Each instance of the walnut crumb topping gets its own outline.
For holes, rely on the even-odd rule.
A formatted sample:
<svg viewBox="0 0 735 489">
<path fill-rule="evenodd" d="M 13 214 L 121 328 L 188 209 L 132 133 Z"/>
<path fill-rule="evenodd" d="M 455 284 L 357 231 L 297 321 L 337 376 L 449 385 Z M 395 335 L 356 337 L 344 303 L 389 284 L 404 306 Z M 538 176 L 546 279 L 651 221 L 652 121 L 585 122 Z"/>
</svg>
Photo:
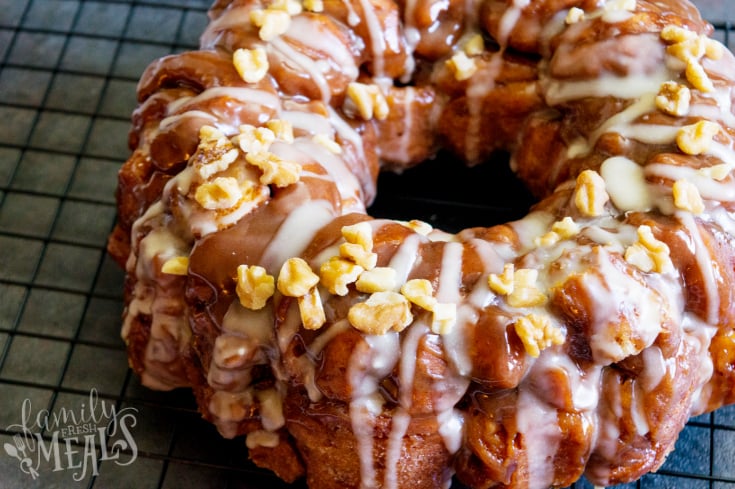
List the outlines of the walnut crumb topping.
<svg viewBox="0 0 735 489">
<path fill-rule="evenodd" d="M 365 293 L 370 293 L 393 290 L 397 286 L 396 279 L 397 274 L 394 268 L 386 267 L 376 267 L 372 269 L 364 271 L 359 277 L 355 284 L 358 291 Z"/>
<path fill-rule="evenodd" d="M 379 86 L 372 84 L 367 84 L 356 82 L 350 82 L 347 88 L 347 97 L 355 106 L 360 117 L 364 120 L 369 120 L 373 118 L 380 120 L 386 119 L 389 113 L 389 107 L 386 99 Z"/>
<path fill-rule="evenodd" d="M 378 257 L 376 253 L 366 250 L 362 245 L 354 243 L 342 243 L 339 248 L 340 256 L 353 262 L 360 266 L 366 270 L 370 270 L 376 267 Z"/>
<path fill-rule="evenodd" d="M 673 81 L 667 81 L 662 84 L 658 93 L 655 99 L 655 103 L 657 108 L 666 114 L 679 117 L 687 115 L 689 111 L 691 98 L 691 92 L 689 88 Z"/>
<path fill-rule="evenodd" d="M 609 200 L 609 196 L 605 188 L 605 183 L 602 177 L 596 171 L 590 170 L 585 170 L 577 177 L 574 198 L 575 204 L 577 208 L 584 216 L 591 217 L 599 216 L 603 214 L 605 205 Z"/>
<path fill-rule="evenodd" d="M 291 21 L 291 16 L 287 11 L 278 9 L 268 8 L 270 9 L 255 9 L 250 12 L 250 20 L 253 25 L 259 28 L 259 36 L 261 40 L 266 41 L 272 40 L 284 33 L 289 29 Z"/>
<path fill-rule="evenodd" d="M 637 4 L 636 0 L 607 0 L 604 6 L 604 10 L 607 12 L 620 11 L 627 11 L 631 12 L 635 10 Z"/>
<path fill-rule="evenodd" d="M 188 275 L 189 258 L 185 256 L 178 256 L 169 259 L 162 265 L 161 270 L 162 273 L 167 274 L 184 276 Z"/>
<path fill-rule="evenodd" d="M 223 132 L 211 126 L 205 125 L 199 129 L 199 142 L 196 152 L 192 158 L 193 165 L 197 174 L 204 180 L 208 180 L 216 173 L 226 170 L 237 158 L 239 153 L 235 147 Z"/>
<path fill-rule="evenodd" d="M 341 257 L 335 256 L 323 263 L 320 268 L 320 280 L 322 285 L 332 294 L 342 296 L 348 295 L 348 285 L 354 283 L 365 270 L 360 266 L 351 261 Z"/>
<path fill-rule="evenodd" d="M 456 323 L 457 315 L 457 308 L 455 303 L 442 303 L 436 302 L 432 311 L 432 318 L 431 329 L 434 334 L 444 335 L 450 333 Z"/>
<path fill-rule="evenodd" d="M 373 293 L 366 301 L 353 305 L 348 312 L 348 320 L 353 327 L 367 334 L 376 335 L 383 335 L 390 331 L 403 331 L 413 320 L 409 301 L 402 295 L 395 292 L 387 291 Z"/>
<path fill-rule="evenodd" d="M 521 268 L 514 271 L 513 286 L 513 290 L 507 296 L 507 301 L 510 306 L 515 308 L 540 306 L 546 303 L 548 299 L 545 293 L 537 287 L 538 270 Z"/>
<path fill-rule="evenodd" d="M 513 263 L 507 263 L 504 267 L 502 274 L 490 274 L 488 278 L 488 284 L 491 290 L 497 294 L 505 296 L 508 303 L 511 307 L 532 307 L 542 305 L 548 300 L 547 296 L 537 286 L 538 271 L 534 269 L 515 269 Z"/>
<path fill-rule="evenodd" d="M 259 153 L 268 151 L 271 145 L 276 139 L 275 133 L 269 127 L 257 127 L 248 124 L 244 124 L 239 127 L 239 133 L 236 139 L 237 144 L 244 153 Z"/>
<path fill-rule="evenodd" d="M 237 205 L 243 197 L 243 192 L 236 178 L 232 177 L 216 177 L 213 181 L 204 183 L 197 188 L 195 194 L 195 199 L 202 208 L 209 210 L 217 210 L 230 209 Z"/>
<path fill-rule="evenodd" d="M 684 180 L 677 180 L 673 185 L 672 189 L 675 206 L 680 209 L 688 211 L 694 214 L 701 214 L 705 209 L 704 203 L 697 187 L 691 182 Z"/>
<path fill-rule="evenodd" d="M 626 249 L 624 257 L 627 262 L 645 272 L 667 273 L 673 270 L 673 264 L 670 257 L 670 249 L 665 243 L 655 238 L 652 231 L 651 227 L 646 225 L 640 225 L 637 231 L 638 235 L 638 241 Z"/>
<path fill-rule="evenodd" d="M 233 54 L 233 63 L 238 73 L 243 80 L 248 83 L 256 83 L 262 80 L 268 72 L 269 68 L 269 64 L 266 51 L 261 46 L 254 49 L 237 49 Z"/>
<path fill-rule="evenodd" d="M 262 309 L 275 291 L 275 280 L 273 276 L 269 275 L 263 267 L 257 266 L 249 266 L 244 264 L 237 267 L 237 276 L 236 293 L 242 306 L 249 309 L 256 310 Z"/>
<path fill-rule="evenodd" d="M 273 0 L 269 3 L 268 8 L 274 10 L 281 10 L 287 12 L 290 16 L 294 16 L 300 14 L 303 10 L 302 3 L 298 0 Z"/>
<path fill-rule="evenodd" d="M 567 216 L 560 220 L 553 223 L 552 226 L 551 231 L 534 240 L 535 245 L 543 247 L 546 246 L 552 246 L 560 241 L 574 237 L 579 233 L 580 227 L 571 217 Z"/>
<path fill-rule="evenodd" d="M 303 0 L 303 8 L 311 12 L 323 12 L 324 8 L 323 0 Z"/>
<path fill-rule="evenodd" d="M 423 221 L 417 220 L 412 220 L 407 222 L 403 221 L 399 221 L 400 224 L 408 228 L 421 235 L 426 236 L 430 234 L 433 230 L 433 228 L 430 224 Z"/>
<path fill-rule="evenodd" d="M 469 58 L 464 51 L 457 51 L 446 63 L 448 68 L 450 69 L 457 81 L 463 81 L 472 77 L 478 68 L 474 58 Z"/>
<path fill-rule="evenodd" d="M 718 123 L 701 119 L 697 123 L 681 127 L 678 132 L 676 138 L 676 143 L 680 150 L 686 154 L 693 155 L 698 155 L 706 153 L 709 149 L 715 137 L 722 128 Z"/>
<path fill-rule="evenodd" d="M 289 121 L 281 119 L 271 119 L 266 123 L 266 127 L 271 130 L 275 137 L 276 138 L 290 144 L 294 142 L 294 136 L 292 123 Z"/>
<path fill-rule="evenodd" d="M 430 281 L 425 279 L 413 279 L 406 282 L 401 288 L 401 293 L 412 303 L 428 311 L 433 311 L 437 301 L 433 296 L 433 287 Z"/>
<path fill-rule="evenodd" d="M 485 50 L 485 45 L 484 40 L 481 34 L 478 33 L 473 35 L 467 40 L 462 49 L 467 56 L 477 56 L 482 54 Z"/>
<path fill-rule="evenodd" d="M 344 239 L 349 243 L 357 244 L 364 248 L 367 251 L 372 251 L 373 247 L 373 229 L 369 222 L 364 221 L 354 224 L 341 227 L 341 233 Z"/>
<path fill-rule="evenodd" d="M 265 185 L 275 184 L 278 187 L 286 187 L 295 183 L 300 179 L 302 168 L 298 163 L 282 159 L 273 153 L 267 152 L 251 153 L 246 154 L 246 160 L 251 164 L 259 168 L 262 172 L 260 182 Z"/>
<path fill-rule="evenodd" d="M 531 356 L 535 358 L 539 357 L 541 351 L 554 345 L 560 345 L 564 343 L 565 339 L 563 331 L 559 328 L 554 326 L 547 315 L 530 314 L 519 318 L 514 324 L 515 332 L 521 340 L 527 353 Z"/>
<path fill-rule="evenodd" d="M 514 284 L 514 265 L 511 263 L 506 263 L 501 274 L 490 273 L 488 277 L 488 287 L 494 292 L 499 295 L 507 295 L 513 292 Z"/>
<path fill-rule="evenodd" d="M 326 322 L 326 316 L 318 287 L 312 287 L 306 294 L 299 296 L 297 300 L 301 318 L 304 328 L 310 330 L 316 330 L 322 327 Z"/>
<path fill-rule="evenodd" d="M 282 266 L 278 276 L 277 286 L 279 291 L 284 295 L 290 297 L 300 297 L 308 294 L 310 290 L 318 284 L 320 280 L 318 275 L 314 273 L 308 263 L 300 257 L 294 257 L 287 260 Z"/>
<path fill-rule="evenodd" d="M 572 7 L 568 12 L 564 22 L 568 25 L 575 24 L 584 20 L 585 16 L 585 12 L 580 8 L 576 7 Z"/>
<path fill-rule="evenodd" d="M 714 85 L 702 66 L 701 61 L 703 57 L 716 60 L 721 58 L 723 54 L 723 48 L 721 44 L 704 35 L 700 35 L 678 26 L 670 25 L 661 30 L 660 37 L 670 44 L 667 48 L 667 53 L 673 56 L 686 64 L 685 75 L 687 80 L 695 88 L 705 93 L 714 91 Z"/>
<path fill-rule="evenodd" d="M 372 228 L 368 222 L 363 221 L 359 223 L 342 227 L 341 232 L 346 242 L 341 244 L 339 248 L 340 256 L 353 262 L 368 271 L 376 267 L 378 257 L 377 254 L 372 252 L 373 244 Z"/>
</svg>

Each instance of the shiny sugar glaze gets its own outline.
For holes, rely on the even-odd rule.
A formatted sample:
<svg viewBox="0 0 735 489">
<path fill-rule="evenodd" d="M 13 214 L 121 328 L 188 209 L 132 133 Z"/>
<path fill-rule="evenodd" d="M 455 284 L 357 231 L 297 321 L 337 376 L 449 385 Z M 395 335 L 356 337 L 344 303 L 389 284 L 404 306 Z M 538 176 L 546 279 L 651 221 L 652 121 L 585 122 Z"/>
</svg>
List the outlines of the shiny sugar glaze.
<svg viewBox="0 0 735 489">
<path fill-rule="evenodd" d="M 131 141 L 134 153 L 120 174 L 119 222 L 109 250 L 127 269 L 124 331 L 132 365 L 147 386 L 158 389 L 192 387 L 203 415 L 225 436 L 245 435 L 252 459 L 290 481 L 305 474 L 310 487 L 447 487 L 454 473 L 467 486 L 537 488 L 568 485 L 583 474 L 600 486 L 631 480 L 660 466 L 688 417 L 734 401 L 733 246 L 733 56 L 703 36 L 710 28 L 686 1 L 493 0 L 440 3 L 428 1 L 342 0 L 276 5 L 237 1 L 216 1 L 199 50 L 155 61 L 142 76 Z M 523 218 L 504 225 L 447 233 L 422 224 L 367 217 L 364 211 L 375 195 L 379 168 L 405 169 L 433 155 L 441 145 L 475 164 L 500 148 L 511 153 L 511 166 L 541 201 Z M 410 308 L 410 321 L 378 333 L 363 328 L 351 314 L 377 294 L 357 290 L 354 276 L 344 294 L 332 291 L 322 265 L 339 255 L 355 224 L 369 235 L 370 244 L 359 244 L 394 280 L 383 288 Z M 322 280 L 305 295 L 290 297 L 279 291 L 261 308 L 246 307 L 236 276 L 240 265 L 258 266 L 276 280 L 293 257 L 301 257 Z M 282 185 L 267 181 L 242 145 L 243 124 L 262 127 L 276 120 L 290 124 L 294 135 L 268 142 L 268 155 L 298 166 L 298 179 Z M 268 75 L 246 83 L 233 65 L 234 50 L 263 48 L 269 61 Z M 285 28 L 272 36 L 253 23 L 259 12 L 291 8 Z M 357 79 L 380 95 L 366 118 L 347 90 Z M 306 297 L 312 297 L 325 314 L 317 329 L 303 328 Z M 236 187 L 235 194 L 199 196 L 219 178 Z M 403 287 L 418 278 L 429 282 L 431 295 L 416 297 Z M 471 50 L 480 33 L 487 48 Z"/>
</svg>

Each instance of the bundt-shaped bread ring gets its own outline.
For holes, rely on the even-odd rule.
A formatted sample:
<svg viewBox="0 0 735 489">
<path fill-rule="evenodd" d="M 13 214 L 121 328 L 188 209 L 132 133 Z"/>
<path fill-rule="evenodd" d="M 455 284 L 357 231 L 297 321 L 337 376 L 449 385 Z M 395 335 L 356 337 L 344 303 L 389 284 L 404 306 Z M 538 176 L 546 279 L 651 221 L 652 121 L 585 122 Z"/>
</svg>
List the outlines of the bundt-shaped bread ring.
<svg viewBox="0 0 735 489">
<path fill-rule="evenodd" d="M 127 270 L 124 336 L 133 368 L 151 388 L 192 387 L 202 413 L 225 436 L 245 435 L 252 459 L 289 482 L 305 476 L 310 488 L 446 488 L 454 475 L 468 487 L 561 488 L 584 476 L 600 486 L 629 481 L 661 466 L 688 417 L 735 401 L 735 176 L 733 95 L 735 64 L 732 53 L 708 37 L 711 28 L 687 0 L 217 0 L 198 51 L 169 56 L 153 63 L 141 77 L 130 139 L 133 154 L 120 172 L 118 224 L 110 239 L 109 251 Z M 431 157 L 443 147 L 472 164 L 500 149 L 510 151 L 512 168 L 541 200 L 526 217 L 512 223 L 449 234 L 418 221 L 400 222 L 367 216 L 380 168 L 403 169 Z"/>
</svg>

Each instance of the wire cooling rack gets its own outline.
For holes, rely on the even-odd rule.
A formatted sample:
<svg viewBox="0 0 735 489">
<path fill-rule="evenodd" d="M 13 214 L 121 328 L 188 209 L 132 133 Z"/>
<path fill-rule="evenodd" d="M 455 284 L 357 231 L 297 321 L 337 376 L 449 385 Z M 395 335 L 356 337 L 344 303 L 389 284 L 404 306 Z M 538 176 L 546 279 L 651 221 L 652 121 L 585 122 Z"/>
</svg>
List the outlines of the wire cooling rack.
<svg viewBox="0 0 735 489">
<path fill-rule="evenodd" d="M 0 445 L 0 489 L 31 488 L 304 488 L 301 484 L 289 486 L 249 463 L 243 439 L 224 440 L 198 416 L 191 394 L 182 390 L 163 394 L 143 388 L 129 370 L 119 334 L 123 274 L 104 253 L 106 236 L 113 226 L 116 171 L 127 156 L 128 118 L 135 104 L 135 82 L 146 65 L 156 57 L 195 47 L 206 22 L 207 0 L 0 0 Z M 530 201 L 520 186 L 509 179 L 489 177 L 488 168 L 454 169 L 450 180 L 436 162 L 410 172 L 429 184 L 411 185 L 406 177 L 385 176 L 375 211 L 379 215 L 422 218 L 452 228 L 491 223 L 522 215 Z M 727 408 L 691 420 L 681 436 L 678 446 L 659 473 L 625 487 L 718 489 L 735 488 L 735 409 Z M 716 22 L 718 38 L 731 47 L 732 16 L 725 0 L 699 0 L 706 17 Z M 118 418 L 117 433 L 95 431 L 113 417 Z M 587 482 L 579 482 L 576 488 L 591 488 Z"/>
</svg>

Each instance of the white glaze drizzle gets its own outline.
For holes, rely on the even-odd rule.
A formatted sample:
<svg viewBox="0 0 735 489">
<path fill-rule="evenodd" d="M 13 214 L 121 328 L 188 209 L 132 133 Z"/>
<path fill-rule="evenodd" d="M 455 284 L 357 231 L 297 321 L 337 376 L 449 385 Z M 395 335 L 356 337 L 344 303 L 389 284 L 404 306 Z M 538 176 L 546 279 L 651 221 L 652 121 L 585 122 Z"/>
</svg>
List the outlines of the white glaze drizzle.
<svg viewBox="0 0 735 489">
<path fill-rule="evenodd" d="M 361 487 L 397 487 L 397 470 L 405 434 L 412 420 L 409 414 L 418 344 L 429 328 L 418 320 L 402 335 L 365 336 L 370 356 L 353 355 L 347 372 L 354 396 L 348 407 L 360 457 Z M 650 431 L 644 405 L 645 392 L 657 387 L 666 375 L 675 376 L 675 362 L 664 360 L 660 349 L 652 345 L 664 320 L 651 291 L 672 286 L 655 278 L 644 284 L 613 268 L 608 257 L 600 260 L 605 281 L 587 278 L 584 283 L 598 308 L 594 313 L 591 343 L 595 355 L 608 361 L 620 360 L 623 354 L 606 333 L 609 318 L 615 316 L 615 306 L 626 301 L 620 294 L 637 297 L 631 307 L 635 307 L 644 365 L 630 415 L 640 435 Z M 602 124 L 587 140 L 581 140 L 568 148 L 567 157 L 587 156 L 601 135 L 612 132 L 648 144 L 668 144 L 674 141 L 676 128 L 632 122 L 653 109 L 652 99 L 661 82 L 672 78 L 673 63 L 651 74 L 631 73 L 624 77 L 606 75 L 596 80 L 546 80 L 545 98 L 551 106 L 591 96 L 610 96 L 641 99 Z M 653 163 L 643 167 L 625 157 L 609 159 L 600 167 L 612 199 L 620 211 L 649 209 L 654 201 L 661 211 L 674 212 L 661 193 L 653 195 L 644 177 L 693 180 L 705 199 L 731 202 L 735 196 L 727 184 L 703 177 L 691 168 Z M 467 243 L 447 242 L 443 249 L 437 299 L 458 304 L 457 326 L 443 338 L 446 355 L 457 377 L 447 382 L 467 383 L 473 364 L 467 353 L 467 328 L 477 322 L 478 312 L 496 298 L 482 279 L 464 299 L 461 295 L 462 255 Z M 132 316 L 167 309 L 166 297 L 152 298 L 149 283 L 153 258 L 188 254 L 188 249 L 162 219 L 166 207 L 161 203 L 151 206 L 133 227 L 134 245 L 128 264 L 138 278 L 122 334 L 128 335 Z M 552 482 L 553 456 L 561 438 L 555 409 L 528 385 L 529 375 L 519 389 L 517 421 L 519 429 L 526 439 L 531 487 L 545 487 Z M 310 201 L 289 215 L 265 251 L 262 262 L 273 272 L 288 257 L 300 255 L 317 231 L 339 214 L 326 201 Z M 256 104 L 280 111 L 280 101 L 273 93 L 252 89 L 215 88 L 169 105 L 170 116 L 161 121 L 159 131 L 187 119 L 207 119 L 230 135 L 237 131 L 217 117 L 194 107 L 217 97 L 228 97 L 244 104 Z M 301 176 L 322 181 L 336 180 L 342 200 L 360 201 L 361 186 L 346 170 L 344 158 L 325 154 L 302 138 L 293 147 L 274 145 L 274 153 L 303 161 L 312 156 L 329 173 L 324 177 L 308 171 Z M 582 373 L 568 357 L 547 351 L 533 366 L 534 371 L 562 369 L 568 377 L 575 409 L 588 413 L 596 409 L 601 368 Z M 376 479 L 374 435 L 375 421 L 384 408 L 377 384 L 399 364 L 399 407 L 393 411 L 382 486 Z M 528 263 L 549 264 L 572 247 L 569 243 L 535 251 L 534 239 L 545 233 L 554 217 L 542 210 L 510 225 L 517 232 Z M 269 344 L 272 340 L 273 309 L 253 313 L 234 303 L 222 323 L 223 331 Z M 477 77 L 467 89 L 469 116 L 466 146 L 471 160 L 478 152 L 481 98 L 493 88 L 503 55 L 495 54 L 487 77 Z M 287 37 L 327 55 L 348 78 L 355 79 L 358 71 L 348 50 L 312 35 L 310 23 L 297 16 Z M 715 273 L 695 220 L 691 215 L 677 211 L 676 216 L 689 231 L 694 240 L 696 260 L 704 277 L 708 308 L 706 321 L 717 322 L 719 298 Z M 296 111 L 284 112 L 284 118 L 294 120 L 294 126 L 313 134 L 319 124 L 353 146 L 365 158 L 361 136 L 329 106 L 329 119 Z M 583 235 L 611 247 L 603 253 L 620 252 L 635 239 L 635 228 L 618 222 L 595 220 L 583 229 Z M 269 44 L 289 61 L 310 75 L 326 104 L 332 97 L 325 73 L 325 65 L 308 57 L 280 38 Z M 164 312 L 155 314 L 145 361 L 170 361 L 177 355 L 158 344 L 159 338 L 176 337 L 187 330 Z M 231 434 L 237 417 L 233 405 L 253 403 L 249 391 L 235 396 L 216 389 L 209 408 L 223 431 Z M 414 233 L 402 243 L 388 265 L 397 270 L 399 284 L 408 280 L 419 256 L 422 238 Z M 360 0 L 369 32 L 375 73 L 383 75 L 385 42 L 380 24 L 368 0 Z M 453 454 L 461 444 L 462 414 L 445 405 L 436 415 L 447 449 Z M 704 358 L 715 329 L 684 313 L 685 341 L 699 344 L 697 351 Z M 717 110 L 706 104 L 694 104 L 691 114 L 731 122 L 729 91 L 718 90 L 708 96 L 717 101 Z M 247 22 L 250 7 L 234 9 L 211 23 L 204 37 L 214 44 L 222 31 Z M 282 427 L 280 383 L 262 402 L 264 409 L 263 424 L 267 431 Z M 515 0 L 502 15 L 498 42 L 504 47 L 529 0 Z M 491 270 L 497 273 L 517 252 L 488 246 L 482 254 L 483 274 Z M 300 327 L 297 307 L 291 307 L 276 336 L 283 352 Z M 325 328 L 308 347 L 310 357 L 316 356 L 333 337 L 350 327 L 345 319 Z M 612 455 L 619 432 L 615 422 L 602 420 L 596 448 Z M 310 399 L 315 402 L 322 398 L 315 381 L 314 361 L 299 358 Z M 733 148 L 715 142 L 708 153 L 735 165 Z M 727 230 L 733 229 L 732 216 L 723 209 L 714 209 L 709 216 Z M 213 361 L 213 385 L 246 374 L 223 370 Z M 407 154 L 413 91 L 406 91 L 407 118 L 401 152 Z M 154 375 L 156 366 L 143 373 L 144 381 L 163 389 L 171 387 Z M 192 227 L 198 234 L 211 232 L 240 218 L 240 214 L 230 222 L 218 221 L 209 226 Z M 350 26 L 361 22 L 349 0 L 345 0 Z M 712 372 L 704 364 L 697 388 L 701 390 Z M 181 190 L 190 186 L 189 174 L 172 180 Z M 622 22 L 630 12 L 609 14 L 604 21 Z M 612 399 L 610 407 L 618 418 L 623 415 L 620 401 Z M 634 191 L 625 187 L 619 173 L 632 177 Z M 415 10 L 415 0 L 408 0 L 404 17 Z M 568 273 L 584 270 L 579 263 L 570 263 Z M 549 278 L 544 270 L 538 280 L 547 287 Z M 138 241 L 143 224 L 153 228 Z M 169 197 L 175 185 L 170 182 L 163 194 Z M 196 219 L 184 207 L 184 221 Z M 664 290 L 662 300 L 677 304 Z M 558 14 L 553 27 L 549 32 L 560 30 Z M 408 41 L 411 52 L 417 43 Z"/>
</svg>

